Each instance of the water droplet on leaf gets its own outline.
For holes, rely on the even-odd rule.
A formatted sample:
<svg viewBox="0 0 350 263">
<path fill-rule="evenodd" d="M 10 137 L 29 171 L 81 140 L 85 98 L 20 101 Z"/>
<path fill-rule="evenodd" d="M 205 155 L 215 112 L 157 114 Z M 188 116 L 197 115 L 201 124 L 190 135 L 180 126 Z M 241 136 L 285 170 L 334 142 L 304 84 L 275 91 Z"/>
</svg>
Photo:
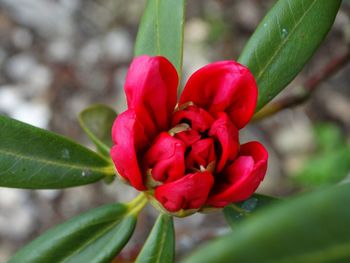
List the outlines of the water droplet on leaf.
<svg viewBox="0 0 350 263">
<path fill-rule="evenodd" d="M 240 219 L 244 217 L 244 213 L 240 213 L 235 216 L 237 218 L 235 219 Z"/>
<path fill-rule="evenodd" d="M 242 209 L 243 209 L 249 212 L 253 211 L 257 206 L 258 202 L 258 199 L 254 197 L 251 198 L 245 201 L 242 205 Z"/>
<path fill-rule="evenodd" d="M 93 173 L 89 170 L 83 170 L 81 174 L 83 177 L 89 176 Z"/>
<path fill-rule="evenodd" d="M 65 159 L 69 159 L 70 157 L 70 153 L 68 149 L 63 149 L 62 152 L 62 158 Z"/>
<path fill-rule="evenodd" d="M 287 37 L 288 33 L 289 33 L 287 29 L 285 28 L 282 29 L 282 35 L 281 33 L 282 37 L 283 38 Z"/>
</svg>

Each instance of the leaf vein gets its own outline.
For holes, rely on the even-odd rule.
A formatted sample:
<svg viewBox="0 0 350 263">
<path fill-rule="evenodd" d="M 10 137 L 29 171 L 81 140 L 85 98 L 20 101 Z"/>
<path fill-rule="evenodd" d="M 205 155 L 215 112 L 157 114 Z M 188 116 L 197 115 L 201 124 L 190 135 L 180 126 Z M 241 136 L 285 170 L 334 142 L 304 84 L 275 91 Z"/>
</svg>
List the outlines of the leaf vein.
<svg viewBox="0 0 350 263">
<path fill-rule="evenodd" d="M 47 165 L 59 167 L 66 167 L 68 168 L 81 170 L 88 169 L 95 172 L 104 172 L 104 173 L 109 170 L 110 166 L 111 165 L 107 165 L 99 168 L 91 166 L 85 165 L 80 165 L 69 163 L 60 162 L 47 159 L 42 159 L 38 160 L 34 158 L 24 155 L 19 155 L 14 152 L 4 150 L 0 149 L 0 155 L 6 155 L 11 157 L 15 157 L 17 159 L 16 163 L 17 163 L 21 160 L 25 160 Z M 12 168 L 14 167 L 12 164 Z M 1 174 L 4 173 L 3 171 Z"/>
<path fill-rule="evenodd" d="M 288 7 L 289 9 L 294 22 L 295 25 L 296 23 L 296 18 L 295 18 L 293 10 L 291 6 L 290 0 L 287 0 Z"/>
<path fill-rule="evenodd" d="M 265 66 L 258 74 L 256 78 L 256 79 L 258 83 L 260 79 L 263 75 L 267 69 L 269 67 L 280 52 L 282 48 L 285 44 L 290 38 L 296 30 L 308 13 L 316 3 L 317 1 L 318 0 L 314 0 L 310 6 L 309 7 L 300 18 L 290 32 L 284 39 L 273 54 L 270 58 L 265 65 Z M 280 26 L 278 18 L 277 18 L 279 29 L 280 27 Z"/>
</svg>

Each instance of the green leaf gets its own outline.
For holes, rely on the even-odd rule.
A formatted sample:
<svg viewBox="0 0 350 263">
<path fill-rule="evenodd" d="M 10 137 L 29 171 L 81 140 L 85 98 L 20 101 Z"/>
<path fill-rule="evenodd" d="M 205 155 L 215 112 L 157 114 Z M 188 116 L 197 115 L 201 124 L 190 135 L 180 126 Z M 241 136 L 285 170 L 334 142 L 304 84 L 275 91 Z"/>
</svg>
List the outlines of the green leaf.
<svg viewBox="0 0 350 263">
<path fill-rule="evenodd" d="M 318 123 L 314 128 L 317 146 L 322 151 L 332 151 L 336 150 L 345 145 L 346 145 L 346 141 L 343 134 L 342 133 L 341 129 L 336 124 L 332 123 Z"/>
<path fill-rule="evenodd" d="M 45 189 L 43 188 L 63 188 L 87 184 L 95 182 L 106 176 L 114 175 L 114 170 L 110 163 L 106 159 L 86 148 L 70 140 L 58 135 L 0 115 L 0 186 L 9 187 Z"/>
<path fill-rule="evenodd" d="M 253 196 L 243 202 L 231 204 L 226 206 L 223 210 L 224 215 L 226 220 L 233 229 L 237 226 L 237 223 L 249 217 L 253 212 L 269 205 L 278 201 L 278 199 L 273 197 L 268 196 L 259 194 L 254 194 Z"/>
<path fill-rule="evenodd" d="M 9 263 L 45 263 L 49 262 L 96 263 L 110 262 L 115 257 L 128 241 L 132 234 L 136 223 L 136 219 L 135 215 L 128 214 L 128 207 L 123 204 L 113 204 L 97 208 L 74 218 L 48 231 L 17 252 L 10 260 Z"/>
<path fill-rule="evenodd" d="M 177 69 L 179 76 L 181 75 L 183 54 L 183 42 L 185 11 L 185 0 L 148 0 L 146 8 L 140 24 L 135 46 L 135 56 L 139 56 L 145 54 L 153 56 L 160 55 L 168 58 Z"/>
<path fill-rule="evenodd" d="M 236 227 L 233 233 L 216 240 L 198 250 L 183 262 L 190 263 L 238 262 L 251 263 L 265 263 L 269 262 L 288 263 L 331 262 L 350 262 L 350 209 L 348 209 L 350 200 L 350 184 L 345 184 L 340 186 L 302 196 L 270 207 L 259 213 Z"/>
<path fill-rule="evenodd" d="M 350 173 L 350 148 L 347 144 L 346 140 L 343 135 L 341 129 L 335 125 L 330 123 L 322 123 L 314 126 L 317 146 L 317 150 L 305 160 L 303 166 L 291 177 L 299 184 L 308 187 L 321 187 L 337 183 L 345 178 Z"/>
<path fill-rule="evenodd" d="M 83 110 L 79 115 L 79 122 L 81 126 L 86 133 L 92 141 L 96 146 L 98 151 L 105 156 L 108 157 L 110 156 L 109 152 L 112 145 L 113 145 L 111 136 L 111 132 L 113 123 L 117 116 L 116 112 L 108 106 L 97 104 Z"/>
<path fill-rule="evenodd" d="M 343 146 L 335 151 L 321 153 L 311 158 L 306 161 L 304 167 L 300 170 L 292 177 L 300 184 L 307 187 L 317 187 L 324 186 L 337 183 L 345 178 L 349 174 L 350 170 L 350 150 L 347 146 Z"/>
<path fill-rule="evenodd" d="M 342 0 L 279 0 L 266 16 L 252 36 L 243 51 L 239 59 L 239 62 L 249 67 L 256 79 L 259 89 L 259 96 L 256 111 L 260 109 L 290 83 L 308 61 L 319 46 L 332 26 L 336 15 Z"/>
<path fill-rule="evenodd" d="M 160 214 L 147 240 L 142 249 L 135 262 L 138 263 L 170 263 L 174 262 L 175 238 L 174 228 L 173 223 L 173 219 L 171 216 L 164 214 Z"/>
</svg>

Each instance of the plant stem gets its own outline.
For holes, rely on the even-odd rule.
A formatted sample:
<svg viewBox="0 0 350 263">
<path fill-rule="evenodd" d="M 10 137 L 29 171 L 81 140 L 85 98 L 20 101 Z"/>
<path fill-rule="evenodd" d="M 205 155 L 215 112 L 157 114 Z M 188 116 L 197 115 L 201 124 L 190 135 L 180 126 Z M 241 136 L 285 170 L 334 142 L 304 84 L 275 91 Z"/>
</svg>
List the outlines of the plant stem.
<svg viewBox="0 0 350 263">
<path fill-rule="evenodd" d="M 350 48 L 346 53 L 342 55 L 331 60 L 328 64 L 315 74 L 308 78 L 302 86 L 302 91 L 294 94 L 288 97 L 283 98 L 278 101 L 270 103 L 257 113 L 253 116 L 253 121 L 257 121 L 265 118 L 285 109 L 297 106 L 305 102 L 322 82 L 330 78 L 334 75 L 347 64 L 350 60 Z"/>
<path fill-rule="evenodd" d="M 143 208 L 144 208 L 148 201 L 147 198 L 143 192 L 141 192 L 138 196 L 127 204 L 129 212 L 128 213 L 128 214 L 135 215 L 139 214 Z"/>
<path fill-rule="evenodd" d="M 237 204 L 232 203 L 231 205 L 230 203 L 230 207 L 231 207 L 237 212 L 245 216 L 249 216 L 249 212 L 248 212 L 245 210 L 236 205 Z"/>
</svg>

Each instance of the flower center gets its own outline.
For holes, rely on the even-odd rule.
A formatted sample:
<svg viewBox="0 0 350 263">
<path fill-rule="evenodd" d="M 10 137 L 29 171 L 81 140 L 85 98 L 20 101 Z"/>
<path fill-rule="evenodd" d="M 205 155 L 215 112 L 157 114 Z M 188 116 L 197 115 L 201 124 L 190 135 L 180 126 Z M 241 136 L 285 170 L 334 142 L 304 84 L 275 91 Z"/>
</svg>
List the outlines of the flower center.
<svg viewBox="0 0 350 263">
<path fill-rule="evenodd" d="M 202 172 L 207 171 L 214 172 L 216 164 L 216 159 L 217 153 L 215 149 L 215 142 L 209 135 L 209 131 L 214 119 L 209 113 L 202 109 L 197 107 L 191 103 L 188 103 L 186 107 L 183 106 L 182 108 L 174 113 L 172 122 L 173 128 L 169 130 L 169 134 L 182 141 L 186 145 L 185 156 L 185 167 L 186 165 L 185 173 Z"/>
<path fill-rule="evenodd" d="M 238 150 L 238 132 L 225 113 L 221 113 L 214 117 L 205 110 L 188 102 L 187 107 L 183 106 L 174 112 L 171 123 L 172 127 L 168 132 L 162 132 L 155 140 L 143 159 L 144 171 L 147 177 L 148 187 L 154 187 L 160 184 L 158 183 L 174 181 L 188 174 L 199 172 L 209 172 L 213 174 L 221 171 L 227 162 L 234 160 Z"/>
</svg>

